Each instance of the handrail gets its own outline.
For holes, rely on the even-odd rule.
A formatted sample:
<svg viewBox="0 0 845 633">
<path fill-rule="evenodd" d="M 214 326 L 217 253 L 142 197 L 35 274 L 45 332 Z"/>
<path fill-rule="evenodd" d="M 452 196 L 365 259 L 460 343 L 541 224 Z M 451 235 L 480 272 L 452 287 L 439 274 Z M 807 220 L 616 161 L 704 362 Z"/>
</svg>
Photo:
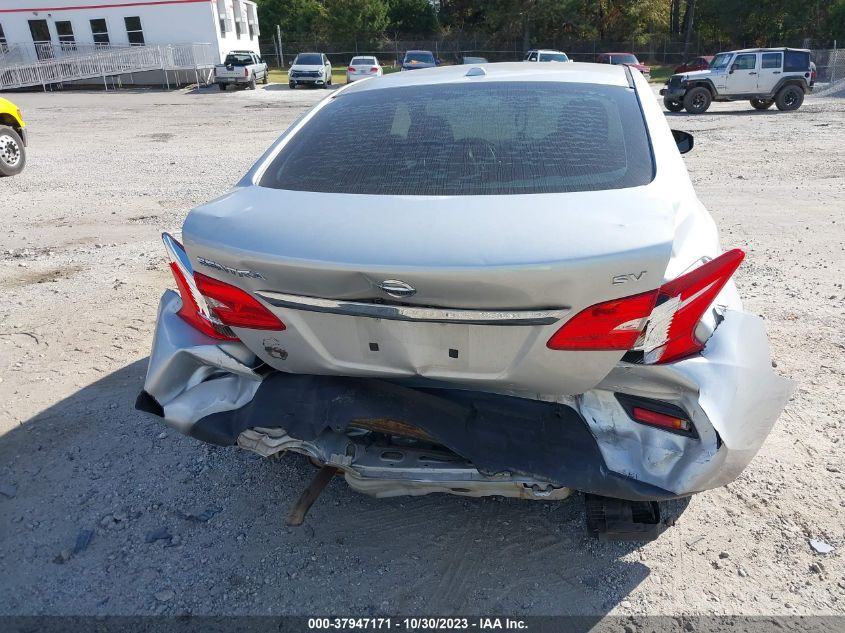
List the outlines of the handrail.
<svg viewBox="0 0 845 633">
<path fill-rule="evenodd" d="M 202 70 L 213 67 L 216 63 L 210 43 L 113 47 L 94 47 L 81 54 L 79 47 L 74 53 L 27 63 L 7 64 L 0 63 L 0 90 L 36 86 L 40 85 L 46 88 L 50 84 L 96 78 L 103 78 L 130 73 L 157 70 L 167 71 L 184 70 Z"/>
</svg>

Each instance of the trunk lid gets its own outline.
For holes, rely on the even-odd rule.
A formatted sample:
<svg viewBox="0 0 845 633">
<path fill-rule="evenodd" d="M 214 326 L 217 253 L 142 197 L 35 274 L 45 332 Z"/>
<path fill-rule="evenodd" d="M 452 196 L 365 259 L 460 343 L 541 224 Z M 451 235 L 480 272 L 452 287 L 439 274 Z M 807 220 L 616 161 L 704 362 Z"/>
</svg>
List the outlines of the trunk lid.
<svg viewBox="0 0 845 633">
<path fill-rule="evenodd" d="M 182 235 L 195 270 L 250 290 L 267 302 L 288 328 L 278 333 L 238 329 L 237 335 L 269 364 L 283 371 L 428 379 L 461 387 L 513 393 L 578 394 L 600 382 L 624 353 L 617 351 L 554 351 L 545 343 L 566 320 L 584 308 L 603 301 L 652 290 L 661 284 L 671 253 L 674 230 L 674 206 L 645 187 L 610 191 L 500 196 L 408 197 L 330 194 L 277 190 L 254 186 L 242 188 L 189 213 Z M 409 308 L 413 318 L 396 318 L 398 313 Z M 355 308 L 339 314 L 325 306 Z M 355 310 L 375 307 L 366 317 Z"/>
</svg>

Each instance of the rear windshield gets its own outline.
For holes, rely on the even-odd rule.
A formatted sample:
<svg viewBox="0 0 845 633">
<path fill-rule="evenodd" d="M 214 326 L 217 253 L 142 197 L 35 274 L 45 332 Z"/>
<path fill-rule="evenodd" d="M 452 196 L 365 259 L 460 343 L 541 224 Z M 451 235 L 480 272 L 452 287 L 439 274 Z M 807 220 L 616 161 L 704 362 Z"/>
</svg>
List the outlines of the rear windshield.
<svg viewBox="0 0 845 633">
<path fill-rule="evenodd" d="M 376 63 L 375 58 L 369 57 L 354 57 L 350 63 L 350 65 L 375 65 Z"/>
<path fill-rule="evenodd" d="M 428 63 L 433 64 L 435 63 L 435 59 L 432 53 L 428 52 L 408 52 L 405 56 L 404 60 L 406 64 L 407 63 L 414 61 L 422 63 Z"/>
<path fill-rule="evenodd" d="M 411 86 L 344 93 L 325 106 L 280 150 L 260 180 L 261 187 L 316 192 L 395 195 L 488 195 L 566 192 L 614 189 L 644 185 L 653 179 L 653 161 L 642 113 L 635 93 L 626 87 L 550 82 L 493 82 L 476 84 Z"/>
<path fill-rule="evenodd" d="M 224 62 L 226 65 L 243 66 L 251 65 L 253 63 L 250 54 L 236 54 L 232 53 L 227 55 Z"/>
<path fill-rule="evenodd" d="M 551 61 L 566 62 L 569 58 L 565 54 L 561 53 L 541 53 L 538 61 Z"/>
<path fill-rule="evenodd" d="M 294 65 L 323 65 L 322 55 L 318 54 L 299 54 L 294 61 Z"/>
<path fill-rule="evenodd" d="M 637 58 L 632 54 L 614 54 L 610 56 L 610 63 L 615 65 L 628 64 L 638 64 L 639 62 Z"/>
</svg>

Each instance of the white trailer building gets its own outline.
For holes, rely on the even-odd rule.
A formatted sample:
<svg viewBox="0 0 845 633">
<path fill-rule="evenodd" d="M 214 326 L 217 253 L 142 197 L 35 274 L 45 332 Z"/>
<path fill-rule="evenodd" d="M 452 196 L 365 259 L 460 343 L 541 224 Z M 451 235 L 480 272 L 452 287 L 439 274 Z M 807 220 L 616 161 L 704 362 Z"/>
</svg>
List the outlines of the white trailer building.
<svg viewBox="0 0 845 633">
<path fill-rule="evenodd" d="M 193 58 L 194 66 L 204 67 L 211 63 L 219 63 L 230 50 L 248 50 L 259 53 L 259 30 L 256 4 L 251 0 L 1 0 L 0 5 L 0 88 L 17 86 L 9 78 L 17 78 L 20 85 L 38 74 L 42 83 L 55 83 L 51 73 L 66 71 L 55 62 L 86 57 L 99 61 L 103 76 L 116 75 L 110 70 L 122 66 L 139 66 L 128 71 L 132 73 L 152 68 L 154 50 L 134 51 L 128 49 L 139 47 L 158 50 L 162 70 L 191 69 L 191 62 L 185 60 L 202 50 L 202 64 Z M 32 72 L 22 67 L 28 64 L 41 66 Z M 77 71 L 85 65 L 77 63 Z M 4 75 L 8 85 L 2 85 Z M 174 56 L 180 59 L 173 65 Z"/>
</svg>

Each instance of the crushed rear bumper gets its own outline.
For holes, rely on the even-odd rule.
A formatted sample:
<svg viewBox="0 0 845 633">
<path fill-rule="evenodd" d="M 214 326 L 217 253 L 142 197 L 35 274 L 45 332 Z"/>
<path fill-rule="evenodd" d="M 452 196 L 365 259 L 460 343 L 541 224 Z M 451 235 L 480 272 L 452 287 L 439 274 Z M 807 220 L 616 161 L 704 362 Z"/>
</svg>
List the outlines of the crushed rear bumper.
<svg viewBox="0 0 845 633">
<path fill-rule="evenodd" d="M 729 310 L 701 355 L 661 367 L 621 363 L 595 388 L 577 396 L 531 398 L 361 377 L 300 375 L 271 371 L 240 342 L 216 342 L 193 329 L 177 315 L 182 299 L 170 290 L 163 295 L 146 382 L 136 407 L 164 418 L 167 424 L 202 441 L 225 445 L 237 444 L 266 456 L 290 450 L 341 469 L 354 489 L 380 496 L 442 492 L 473 495 L 500 494 L 530 498 L 562 498 L 570 489 L 629 500 L 667 500 L 729 483 L 745 468 L 764 442 L 792 390 L 791 382 L 773 374 L 765 332 L 759 317 Z M 685 410 L 697 430 L 694 437 L 675 434 L 634 422 L 620 402 L 619 394 L 667 403 Z M 407 437 L 399 445 L 386 445 L 378 439 L 394 434 Z M 372 434 L 373 429 L 387 429 L 391 432 Z"/>
</svg>

